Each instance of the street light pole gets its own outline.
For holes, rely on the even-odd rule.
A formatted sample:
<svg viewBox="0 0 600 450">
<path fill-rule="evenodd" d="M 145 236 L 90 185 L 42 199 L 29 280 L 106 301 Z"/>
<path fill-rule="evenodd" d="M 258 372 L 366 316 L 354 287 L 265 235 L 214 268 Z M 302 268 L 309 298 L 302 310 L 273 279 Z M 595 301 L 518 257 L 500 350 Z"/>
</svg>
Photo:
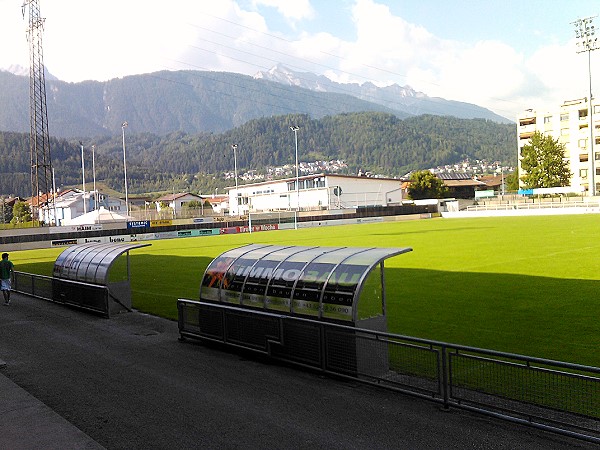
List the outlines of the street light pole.
<svg viewBox="0 0 600 450">
<path fill-rule="evenodd" d="M 298 220 L 297 217 L 299 213 L 299 177 L 298 154 L 298 143 L 297 134 L 299 127 L 295 125 L 288 127 L 294 132 L 295 140 L 295 154 L 296 176 L 296 188 L 297 206 L 296 210 L 295 229 L 297 229 L 297 224 Z"/>
<path fill-rule="evenodd" d="M 122 125 L 122 142 L 123 150 L 124 172 L 124 179 L 125 197 L 127 216 L 129 216 L 128 190 L 127 176 L 126 161 L 126 157 L 125 134 L 125 129 L 128 125 L 128 121 L 124 121 Z"/>
<path fill-rule="evenodd" d="M 82 174 L 82 179 L 83 201 L 83 209 L 85 215 L 87 213 L 86 198 L 85 176 L 84 155 L 84 147 L 82 141 L 79 142 L 79 143 L 81 147 L 81 152 Z"/>
<path fill-rule="evenodd" d="M 94 199 L 94 209 L 97 210 L 98 208 L 98 199 L 96 186 L 96 182 L 95 161 L 95 145 L 92 145 L 92 159 L 93 179 Z"/>
<path fill-rule="evenodd" d="M 53 200 L 54 220 L 54 224 L 55 226 L 59 226 L 58 217 L 57 219 L 56 199 L 57 194 L 56 190 L 55 175 L 54 166 L 52 169 L 52 174 L 53 194 Z"/>
<path fill-rule="evenodd" d="M 231 147 L 234 153 L 234 167 L 235 189 L 235 198 L 236 212 L 239 216 L 239 206 L 238 197 L 239 199 L 238 190 L 238 184 L 237 163 L 237 157 L 236 153 L 238 146 L 237 144 L 232 144 Z"/>
<path fill-rule="evenodd" d="M 594 136 L 592 83 L 591 66 L 591 51 L 600 49 L 598 39 L 595 35 L 595 28 L 593 24 L 593 19 L 597 16 L 593 16 L 572 22 L 575 26 L 575 33 L 578 40 L 577 45 L 577 53 L 588 52 L 588 58 L 589 93 L 588 113 L 589 117 L 590 141 L 590 146 L 591 176 L 590 191 L 592 196 L 596 196 L 595 171 Z"/>
</svg>

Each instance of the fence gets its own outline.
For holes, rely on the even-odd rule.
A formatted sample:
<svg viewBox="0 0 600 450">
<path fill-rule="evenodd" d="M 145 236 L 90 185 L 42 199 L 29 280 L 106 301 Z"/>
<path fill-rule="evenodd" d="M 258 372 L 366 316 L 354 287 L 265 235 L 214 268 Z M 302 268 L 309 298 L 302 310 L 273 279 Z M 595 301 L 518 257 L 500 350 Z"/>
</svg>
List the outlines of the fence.
<svg viewBox="0 0 600 450">
<path fill-rule="evenodd" d="M 498 211 L 525 210 L 560 209 L 581 208 L 596 211 L 600 210 L 600 202 L 586 201 L 574 201 L 552 202 L 542 200 L 535 203 L 528 202 L 526 203 L 501 203 L 495 204 L 475 205 L 469 206 L 465 209 L 468 211 Z"/>
<path fill-rule="evenodd" d="M 444 408 L 457 407 L 501 418 L 597 443 L 600 443 L 600 368 L 572 364 L 368 330 L 312 320 L 190 300 L 179 299 L 178 304 L 180 334 L 182 338 L 190 337 L 210 340 L 267 354 L 274 358 L 317 369 L 325 372 L 408 393 L 440 403 Z"/>
<path fill-rule="evenodd" d="M 98 285 L 50 277 L 15 271 L 12 289 L 16 292 L 82 309 L 108 317 L 110 316 L 109 301 L 112 297 L 107 286 Z"/>
</svg>

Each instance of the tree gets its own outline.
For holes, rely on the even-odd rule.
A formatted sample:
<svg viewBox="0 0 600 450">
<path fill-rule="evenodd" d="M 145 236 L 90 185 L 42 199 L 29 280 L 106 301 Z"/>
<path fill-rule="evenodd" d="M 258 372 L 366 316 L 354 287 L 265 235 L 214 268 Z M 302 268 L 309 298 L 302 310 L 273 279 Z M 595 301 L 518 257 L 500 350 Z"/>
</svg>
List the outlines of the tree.
<svg viewBox="0 0 600 450">
<path fill-rule="evenodd" d="M 447 193 L 447 189 L 442 180 L 437 177 L 428 170 L 414 172 L 411 176 L 410 181 L 410 185 L 408 189 L 408 194 L 411 199 L 415 200 L 429 198 L 443 198 Z"/>
<path fill-rule="evenodd" d="M 5 224 L 10 222 L 12 220 L 13 214 L 13 207 L 12 207 L 7 203 L 5 198 L 1 198 L 0 211 L 0 219 L 1 223 Z"/>
<path fill-rule="evenodd" d="M 537 130 L 530 139 L 530 142 L 523 147 L 521 151 L 521 166 L 523 173 L 520 178 L 523 183 L 525 189 L 558 187 L 570 185 L 572 174 L 568 168 L 568 161 L 564 160 L 565 154 L 565 146 L 550 136 L 545 136 Z"/>
<path fill-rule="evenodd" d="M 518 191 L 519 187 L 519 183 L 518 170 L 517 168 L 514 172 L 512 172 L 505 177 L 505 181 L 506 189 L 509 191 Z"/>
<path fill-rule="evenodd" d="M 14 224 L 26 223 L 32 221 L 31 211 L 29 205 L 25 202 L 18 201 L 14 203 L 13 212 L 13 218 L 11 219 L 11 223 Z"/>
</svg>

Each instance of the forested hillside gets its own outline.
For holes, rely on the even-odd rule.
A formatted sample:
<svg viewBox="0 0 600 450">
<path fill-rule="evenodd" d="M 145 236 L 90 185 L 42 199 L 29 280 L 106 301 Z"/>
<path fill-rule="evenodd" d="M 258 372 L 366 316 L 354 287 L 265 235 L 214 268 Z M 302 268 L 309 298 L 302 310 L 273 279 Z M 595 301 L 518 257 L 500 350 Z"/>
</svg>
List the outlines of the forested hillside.
<svg viewBox="0 0 600 450">
<path fill-rule="evenodd" d="M 189 190 L 208 192 L 233 183 L 223 178 L 223 172 L 233 172 L 233 155 L 230 144 L 238 144 L 237 159 L 239 172 L 250 169 L 261 171 L 268 167 L 295 163 L 294 133 L 289 129 L 290 124 L 299 126 L 298 137 L 299 161 L 342 159 L 348 164 L 348 173 L 356 173 L 360 169 L 390 176 L 401 176 L 412 170 L 459 162 L 465 158 L 495 160 L 514 165 L 516 161 L 516 130 L 514 126 L 478 119 L 471 120 L 437 116 L 420 116 L 402 120 L 391 114 L 371 112 L 327 116 L 320 119 L 312 119 L 307 115 L 287 115 L 253 120 L 222 134 L 204 133 L 195 135 L 178 132 L 163 136 L 147 133 L 135 134 L 127 130 L 126 138 L 127 168 L 130 193 Z M 0 191 L 2 195 L 16 194 L 30 196 L 30 160 L 27 135 L 18 133 L 0 133 Z M 95 144 L 96 178 L 117 191 L 123 191 L 123 156 L 121 132 L 108 137 L 84 140 L 87 183 L 92 181 L 92 163 L 91 146 Z M 77 141 L 51 139 L 51 151 L 57 186 L 81 185 L 81 151 Z"/>
<path fill-rule="evenodd" d="M 47 105 L 50 134 L 57 137 L 78 138 L 120 133 L 122 122 L 128 121 L 132 133 L 150 132 L 162 136 L 174 131 L 181 131 L 192 134 L 204 132 L 223 132 L 257 118 L 296 113 L 303 113 L 315 118 L 347 112 L 378 111 L 393 113 L 406 118 L 409 114 L 351 96 L 337 93 L 321 93 L 264 80 L 256 80 L 249 76 L 231 73 L 191 71 L 163 71 L 150 74 L 129 76 L 104 82 L 88 81 L 77 83 L 68 83 L 57 80 L 46 80 Z M 29 128 L 29 78 L 0 71 L 0 131 L 28 132 Z"/>
</svg>

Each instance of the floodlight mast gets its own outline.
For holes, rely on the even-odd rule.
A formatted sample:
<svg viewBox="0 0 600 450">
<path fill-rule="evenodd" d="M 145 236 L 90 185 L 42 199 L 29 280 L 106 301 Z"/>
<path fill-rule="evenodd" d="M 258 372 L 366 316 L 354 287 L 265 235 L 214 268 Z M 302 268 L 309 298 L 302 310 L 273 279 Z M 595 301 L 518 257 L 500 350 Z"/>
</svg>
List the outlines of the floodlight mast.
<svg viewBox="0 0 600 450">
<path fill-rule="evenodd" d="M 52 170 L 46 102 L 45 73 L 43 58 L 42 35 L 45 19 L 40 16 L 39 0 L 25 0 L 21 7 L 24 20 L 28 12 L 28 26 L 26 32 L 29 48 L 30 65 L 29 69 L 30 75 L 29 97 L 30 109 L 30 130 L 29 143 L 31 167 L 32 207 L 33 224 L 39 219 L 39 211 L 42 195 L 48 196 L 51 188 Z"/>
<path fill-rule="evenodd" d="M 590 190 L 591 196 L 596 196 L 595 169 L 594 136 L 593 111 L 593 105 L 591 65 L 591 52 L 600 49 L 600 47 L 593 23 L 593 19 L 598 16 L 593 16 L 571 22 L 575 27 L 575 33 L 577 40 L 577 53 L 588 52 L 589 98 L 588 108 L 590 139 L 590 145 L 591 177 Z"/>
<path fill-rule="evenodd" d="M 298 227 L 299 202 L 299 176 L 298 153 L 298 141 L 297 134 L 299 127 L 295 125 L 288 127 L 294 132 L 295 140 L 295 152 L 296 186 L 296 197 L 297 201 L 296 210 L 295 225 L 295 229 L 299 228 Z"/>
<path fill-rule="evenodd" d="M 234 153 L 234 166 L 235 188 L 235 194 L 236 212 L 238 216 L 240 216 L 239 209 L 239 204 L 238 197 L 239 199 L 238 188 L 238 183 L 237 162 L 237 156 L 236 154 L 238 146 L 237 144 L 232 144 L 231 147 Z"/>
<path fill-rule="evenodd" d="M 79 142 L 81 149 L 81 153 L 82 175 L 82 179 L 83 201 L 83 211 L 85 215 L 87 213 L 86 198 L 85 174 L 84 153 L 84 146 L 82 142 L 82 141 Z"/>
<path fill-rule="evenodd" d="M 124 179 L 125 198 L 127 215 L 129 218 L 129 214 L 128 189 L 127 174 L 126 161 L 126 157 L 125 134 L 125 130 L 128 126 L 128 122 L 126 121 L 122 123 L 122 137 L 123 157 Z"/>
</svg>

